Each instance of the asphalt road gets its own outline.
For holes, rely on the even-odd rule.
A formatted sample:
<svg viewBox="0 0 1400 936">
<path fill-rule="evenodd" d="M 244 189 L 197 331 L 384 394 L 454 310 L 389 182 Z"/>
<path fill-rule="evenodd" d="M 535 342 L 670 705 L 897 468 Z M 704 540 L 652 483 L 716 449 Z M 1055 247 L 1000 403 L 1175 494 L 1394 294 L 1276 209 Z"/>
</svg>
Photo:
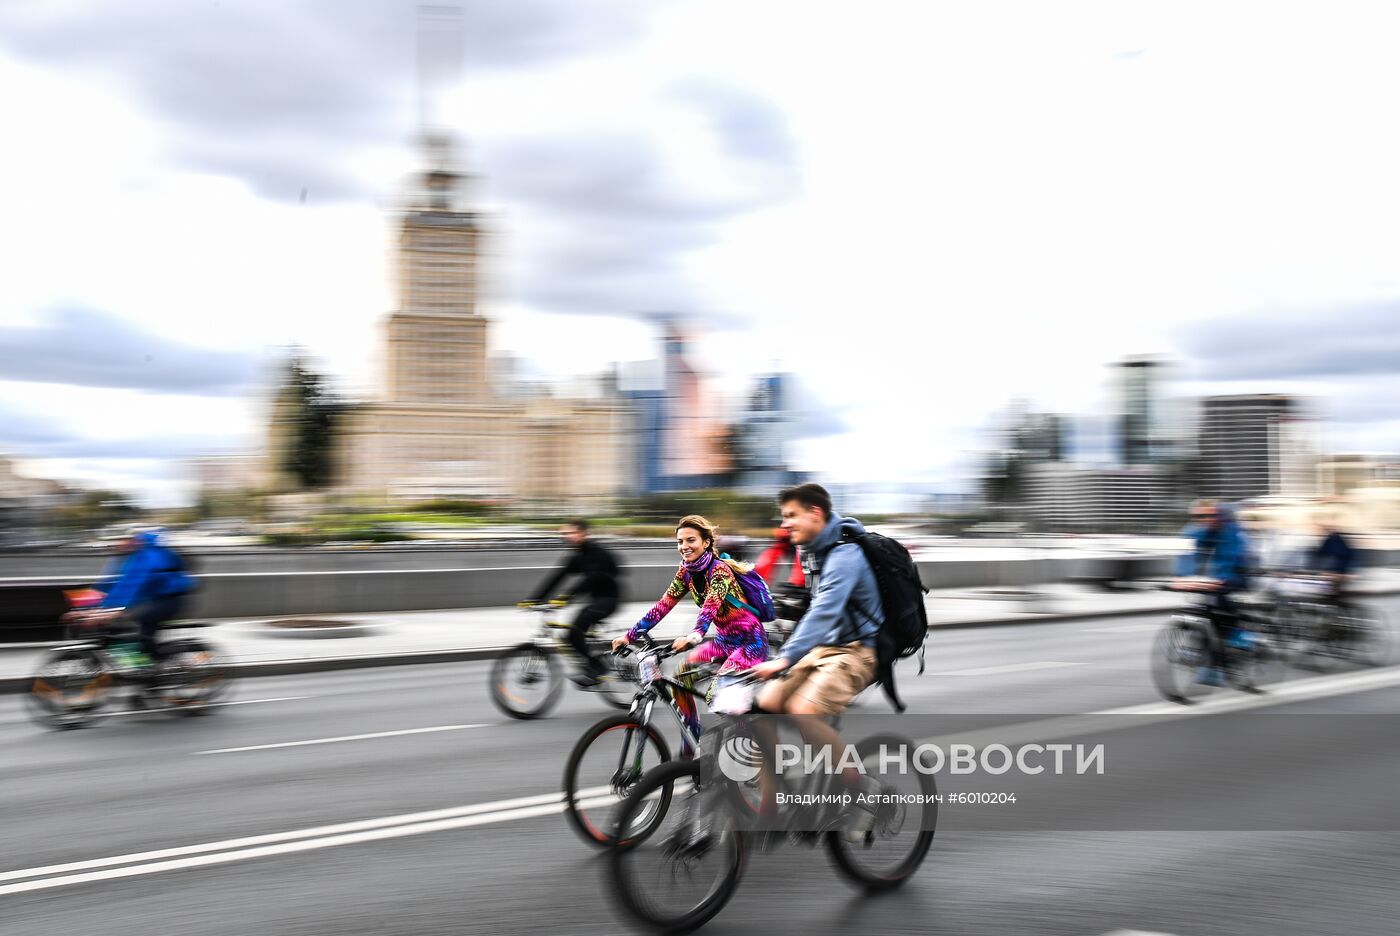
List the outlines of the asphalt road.
<svg viewBox="0 0 1400 936">
<path fill-rule="evenodd" d="M 600 859 L 567 829 L 555 803 L 564 757 L 584 727 L 609 712 L 598 698 L 571 690 L 551 718 L 526 724 L 503 718 L 488 701 L 485 663 L 395 668 L 258 680 L 239 685 L 236 703 L 200 719 L 141 713 L 109 718 L 90 730 L 51 734 L 27 722 L 19 698 L 0 698 L 0 932 L 90 932 L 106 934 L 295 934 L 616 933 L 630 927 L 604 888 Z M 755 856 L 737 896 L 705 933 L 903 933 L 1095 936 L 1120 930 L 1180 934 L 1394 934 L 1400 911 L 1400 832 L 997 832 L 944 830 L 916 879 L 895 894 L 866 898 L 843 883 L 821 852 L 801 849 Z M 986 713 L 1016 724 L 1053 713 L 1091 713 L 1158 703 L 1146 670 L 1155 617 L 939 632 L 930 643 L 929 675 L 903 678 L 909 724 L 927 724 L 926 713 Z M 1400 676 L 1372 673 L 1330 678 L 1325 692 L 1251 701 L 1261 711 L 1400 713 Z M 1382 751 L 1366 769 L 1400 768 L 1400 751 Z M 876 690 L 852 712 L 885 712 Z M 1392 620 L 1400 620 L 1400 602 L 1385 603 Z M 1206 707 L 1194 719 L 1219 718 Z"/>
</svg>

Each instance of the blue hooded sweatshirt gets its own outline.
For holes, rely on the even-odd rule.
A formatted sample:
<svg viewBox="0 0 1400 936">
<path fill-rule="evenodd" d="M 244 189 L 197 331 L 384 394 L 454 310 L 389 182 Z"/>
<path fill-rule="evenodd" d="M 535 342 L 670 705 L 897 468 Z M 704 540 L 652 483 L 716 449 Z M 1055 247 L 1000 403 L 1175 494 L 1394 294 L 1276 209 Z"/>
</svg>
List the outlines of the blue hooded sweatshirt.
<svg viewBox="0 0 1400 936">
<path fill-rule="evenodd" d="M 1222 582 L 1227 592 L 1247 588 L 1251 561 L 1248 541 L 1243 529 L 1236 519 L 1233 510 L 1223 505 L 1219 509 L 1221 520 L 1214 528 L 1197 524 L 1187 528 L 1182 534 L 1193 541 L 1193 551 L 1180 557 L 1177 570 L 1180 575 L 1204 575 Z"/>
<path fill-rule="evenodd" d="M 811 543 L 801 548 L 803 566 L 812 594 L 810 607 L 780 651 L 782 657 L 794 664 L 816 647 L 845 645 L 857 641 L 873 648 L 884 615 L 874 573 L 858 544 L 841 542 L 843 532 L 864 533 L 864 528 L 858 520 L 842 517 L 833 511 L 826 526 Z"/>
<path fill-rule="evenodd" d="M 191 591 L 195 581 L 183 571 L 183 563 L 173 551 L 161 544 L 157 532 L 146 531 L 135 535 L 139 546 L 121 560 L 113 580 L 100 587 L 105 589 L 107 595 L 100 606 L 107 609 L 132 607 L 139 604 Z"/>
</svg>

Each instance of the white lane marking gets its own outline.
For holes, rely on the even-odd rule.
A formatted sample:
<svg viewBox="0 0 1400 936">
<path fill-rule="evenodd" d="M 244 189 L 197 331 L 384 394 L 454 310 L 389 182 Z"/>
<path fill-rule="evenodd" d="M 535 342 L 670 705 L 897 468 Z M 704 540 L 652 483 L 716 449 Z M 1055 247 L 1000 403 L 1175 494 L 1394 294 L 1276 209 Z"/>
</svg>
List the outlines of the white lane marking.
<svg viewBox="0 0 1400 936">
<path fill-rule="evenodd" d="M 230 706 L 295 701 L 306 700 L 314 697 L 308 696 L 300 696 L 298 697 L 284 697 L 264 699 L 240 700 L 211 703 L 208 707 Z"/>
<path fill-rule="evenodd" d="M 934 676 L 957 677 L 969 677 L 999 675 L 1083 665 L 1088 663 L 1073 662 L 1040 661 L 985 667 L 935 672 L 928 675 Z"/>
<path fill-rule="evenodd" d="M 265 699 L 243 700 L 209 703 L 205 708 L 223 707 L 296 701 L 312 698 L 307 696 L 300 697 L 286 697 Z M 99 713 L 92 717 L 101 718 L 126 717 L 155 714 L 159 714 L 162 710 L 158 708 Z"/>
<path fill-rule="evenodd" d="M 194 752 L 196 756 L 245 752 L 365 740 L 410 735 L 491 727 L 487 724 L 465 724 L 428 727 L 327 738 L 210 750 Z"/>
<path fill-rule="evenodd" d="M 1167 702 L 1151 703 L 1089 713 L 1093 715 L 1174 715 L 1185 717 L 1223 711 L 1245 710 L 1357 692 L 1400 686 L 1400 664 L 1371 670 L 1288 681 L 1267 686 L 1263 694 L 1255 695 L 1233 692 L 1217 695 L 1191 705 L 1183 705 Z"/>
<path fill-rule="evenodd" d="M 992 743 L 1007 744 L 1023 743 L 1083 734 L 1096 734 L 1142 726 L 1149 716 L 1153 723 L 1237 711 L 1268 707 L 1357 692 L 1400 686 L 1400 665 L 1367 672 L 1321 677 L 1282 684 L 1263 695 L 1234 694 L 1215 698 L 1192 705 L 1153 703 L 1058 717 L 979 730 L 962 734 L 926 738 L 917 743 L 947 744 L 954 742 L 970 744 L 978 748 Z M 1139 719 L 1125 716 L 1144 716 Z"/>
<path fill-rule="evenodd" d="M 175 871 L 362 843 L 538 817 L 563 812 L 564 804 L 560 801 L 513 809 L 382 828 L 202 855 L 127 867 L 121 867 L 0 886 L 0 896 L 116 879 Z M 579 804 L 584 808 L 615 803 L 615 797 L 609 796 L 593 800 L 584 800 Z"/>
<path fill-rule="evenodd" d="M 154 861 L 212 852 L 232 851 L 282 842 L 332 836 L 388 827 L 409 826 L 458 817 L 513 811 L 520 808 L 559 803 L 562 810 L 562 793 L 553 793 L 464 806 L 363 820 L 188 846 L 184 846 L 8 872 L 0 872 L 0 881 L 10 881 Z M 591 803 L 593 798 L 611 792 L 607 785 L 580 789 L 577 795 Z"/>
</svg>

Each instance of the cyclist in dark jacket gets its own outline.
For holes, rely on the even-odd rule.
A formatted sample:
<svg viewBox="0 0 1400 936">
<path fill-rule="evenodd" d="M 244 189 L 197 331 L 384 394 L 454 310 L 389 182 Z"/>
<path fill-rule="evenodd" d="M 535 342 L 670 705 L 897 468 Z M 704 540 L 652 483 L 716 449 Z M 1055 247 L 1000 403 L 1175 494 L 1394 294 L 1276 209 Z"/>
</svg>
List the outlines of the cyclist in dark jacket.
<svg viewBox="0 0 1400 936">
<path fill-rule="evenodd" d="M 591 538 L 587 521 L 579 519 L 566 523 L 561 531 L 565 539 L 574 549 L 568 560 L 539 588 L 531 600 L 536 603 L 544 600 L 567 578 L 580 576 L 581 580 L 570 594 L 588 596 L 588 602 L 578 613 L 571 625 L 569 636 L 570 643 L 583 662 L 583 671 L 573 678 L 582 685 L 596 685 L 606 669 L 603 663 L 589 652 L 587 642 L 589 632 L 616 610 L 619 600 L 619 566 L 612 552 Z"/>
<path fill-rule="evenodd" d="M 1358 557 L 1348 538 L 1339 530 L 1332 518 L 1324 517 L 1317 523 L 1322 538 L 1308 555 L 1307 570 L 1330 579 L 1332 586 L 1332 599 L 1340 609 L 1349 609 L 1347 586 L 1355 570 Z"/>
</svg>

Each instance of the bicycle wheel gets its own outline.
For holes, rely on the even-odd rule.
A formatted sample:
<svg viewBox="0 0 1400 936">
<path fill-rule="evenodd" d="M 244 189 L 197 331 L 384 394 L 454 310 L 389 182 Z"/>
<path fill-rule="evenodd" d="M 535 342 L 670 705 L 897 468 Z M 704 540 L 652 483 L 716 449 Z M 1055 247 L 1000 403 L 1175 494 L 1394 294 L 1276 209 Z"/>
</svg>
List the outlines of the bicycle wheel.
<svg viewBox="0 0 1400 936">
<path fill-rule="evenodd" d="M 1200 626 L 1173 621 L 1162 629 L 1155 640 L 1152 655 L 1152 676 L 1157 689 L 1166 700 L 1183 704 L 1189 704 L 1212 690 L 1212 686 L 1197 679 L 1199 671 L 1211 663 L 1210 643 L 1208 636 Z"/>
<path fill-rule="evenodd" d="M 1236 688 L 1246 692 L 1263 692 L 1266 687 L 1282 680 L 1288 667 L 1287 661 L 1275 643 L 1266 635 L 1256 635 L 1252 648 L 1246 651 L 1236 650 L 1227 650 L 1227 670 L 1229 682 Z"/>
<path fill-rule="evenodd" d="M 659 731 L 650 724 L 644 730 L 633 714 L 609 716 L 591 726 L 577 742 L 567 761 L 564 776 L 564 796 L 567 816 L 572 826 L 585 841 L 598 846 L 611 846 L 617 842 L 616 829 L 609 826 L 622 801 L 650 769 L 672 760 L 669 748 Z M 667 788 L 636 816 L 637 828 L 629 830 L 627 837 L 649 834 L 664 814 L 670 802 L 671 790 Z"/>
<path fill-rule="evenodd" d="M 1391 635 L 1384 616 L 1370 608 L 1353 607 L 1341 613 L 1339 618 L 1336 639 L 1339 653 L 1350 662 L 1364 666 L 1380 666 L 1386 663 L 1390 655 Z"/>
<path fill-rule="evenodd" d="M 737 827 L 736 814 L 719 787 L 695 788 L 701 767 L 696 760 L 668 762 L 648 772 L 625 799 L 620 810 L 617 829 L 632 828 L 650 802 L 675 786 L 675 800 L 649 835 L 624 841 L 609 852 L 608 874 L 624 910 L 635 919 L 664 933 L 685 933 L 697 928 L 718 914 L 736 890 L 747 859 L 743 834 Z"/>
<path fill-rule="evenodd" d="M 555 704 L 562 688 L 562 674 L 554 654 L 527 641 L 509 650 L 493 661 L 491 676 L 491 694 L 494 702 L 506 715 L 521 719 L 530 719 L 542 716 Z"/>
<path fill-rule="evenodd" d="M 1304 612 L 1288 604 L 1282 604 L 1272 608 L 1272 613 L 1258 622 L 1260 632 L 1272 640 L 1281 659 L 1291 664 L 1301 660 L 1306 645 L 1305 634 L 1307 622 Z"/>
<path fill-rule="evenodd" d="M 165 643 L 163 647 L 163 658 L 156 672 L 152 693 L 168 709 L 187 715 L 205 714 L 229 692 L 232 676 L 221 656 L 211 644 L 197 638 L 183 638 Z"/>
<path fill-rule="evenodd" d="M 902 885 L 920 867 L 932 844 L 937 820 L 936 783 L 934 775 L 916 770 L 913 761 L 913 743 L 899 736 L 887 735 L 866 739 L 855 745 L 857 755 L 866 768 L 867 776 L 880 779 L 881 793 L 911 798 L 909 802 L 883 803 L 876 805 L 873 823 L 861 841 L 852 842 L 845 831 L 829 831 L 826 839 L 830 856 L 838 871 L 857 884 L 871 891 L 889 890 Z M 904 762 L 894 767 L 881 758 L 881 752 L 903 749 Z"/>
<path fill-rule="evenodd" d="M 87 724 L 108 703 L 115 679 L 102 654 L 94 648 L 84 647 L 57 648 L 42 659 L 26 700 L 32 716 L 46 726 L 60 729 L 80 727 Z"/>
<path fill-rule="evenodd" d="M 606 703 L 621 710 L 629 710 L 637 689 L 635 664 L 610 653 L 603 653 L 607 669 L 598 687 L 597 691 Z M 610 644 L 604 644 L 600 649 L 605 651 L 610 649 Z"/>
</svg>

